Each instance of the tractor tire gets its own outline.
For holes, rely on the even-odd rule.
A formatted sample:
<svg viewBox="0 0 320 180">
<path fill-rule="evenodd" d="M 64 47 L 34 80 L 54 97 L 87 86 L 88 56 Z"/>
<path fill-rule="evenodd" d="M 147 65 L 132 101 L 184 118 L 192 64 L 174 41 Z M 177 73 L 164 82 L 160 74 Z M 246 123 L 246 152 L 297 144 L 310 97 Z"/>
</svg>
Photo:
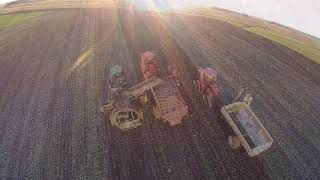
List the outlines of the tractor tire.
<svg viewBox="0 0 320 180">
<path fill-rule="evenodd" d="M 151 106 L 156 105 L 156 101 L 151 91 L 150 90 L 146 92 L 147 102 L 148 105 L 153 105 Z"/>
</svg>

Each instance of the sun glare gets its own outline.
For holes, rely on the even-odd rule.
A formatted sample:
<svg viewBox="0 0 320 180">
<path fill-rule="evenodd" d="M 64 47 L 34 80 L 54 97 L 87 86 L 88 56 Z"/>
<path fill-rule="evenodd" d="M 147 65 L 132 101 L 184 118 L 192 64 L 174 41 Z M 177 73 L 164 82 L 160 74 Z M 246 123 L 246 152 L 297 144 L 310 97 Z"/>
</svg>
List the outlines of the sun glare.
<svg viewBox="0 0 320 180">
<path fill-rule="evenodd" d="M 170 4 L 168 1 L 162 0 L 131 0 L 130 2 L 136 7 L 142 9 L 154 10 L 161 11 L 170 11 L 179 7 L 182 7 L 182 4 L 177 1 L 170 1 Z"/>
</svg>

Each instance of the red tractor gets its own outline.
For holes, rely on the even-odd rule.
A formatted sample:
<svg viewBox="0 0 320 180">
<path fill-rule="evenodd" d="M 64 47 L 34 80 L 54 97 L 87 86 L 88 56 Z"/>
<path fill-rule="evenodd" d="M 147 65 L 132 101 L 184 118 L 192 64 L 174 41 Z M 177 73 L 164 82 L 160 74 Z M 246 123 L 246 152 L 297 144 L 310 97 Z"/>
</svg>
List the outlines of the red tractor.
<svg viewBox="0 0 320 180">
<path fill-rule="evenodd" d="M 198 72 L 197 78 L 195 81 L 195 85 L 197 86 L 199 91 L 203 96 L 208 101 L 209 107 L 213 107 L 213 104 L 217 104 L 213 102 L 217 102 L 219 96 L 222 94 L 223 90 L 221 86 L 217 84 L 217 73 L 214 69 L 210 68 L 206 68 L 204 69 L 199 69 Z"/>
</svg>

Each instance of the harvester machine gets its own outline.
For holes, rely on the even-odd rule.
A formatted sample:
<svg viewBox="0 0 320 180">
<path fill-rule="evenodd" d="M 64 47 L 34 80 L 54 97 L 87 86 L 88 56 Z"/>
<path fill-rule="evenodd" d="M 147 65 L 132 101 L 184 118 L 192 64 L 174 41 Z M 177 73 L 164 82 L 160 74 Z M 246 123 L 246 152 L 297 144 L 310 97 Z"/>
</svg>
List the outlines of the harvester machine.
<svg viewBox="0 0 320 180">
<path fill-rule="evenodd" d="M 155 79 L 161 79 L 161 81 L 158 85 L 154 86 L 145 92 L 145 98 L 147 102 L 152 105 L 153 112 L 156 118 L 168 123 L 171 126 L 181 123 L 183 118 L 189 114 L 189 107 L 186 100 L 185 94 L 179 80 L 177 68 L 173 65 L 168 66 L 169 75 L 164 77 L 160 77 L 160 66 L 158 60 L 158 58 L 154 52 L 148 51 L 141 54 L 141 69 L 146 82 Z M 142 104 L 147 104 L 146 102 Z"/>
<path fill-rule="evenodd" d="M 141 108 L 137 106 L 132 105 L 130 101 L 130 96 L 128 95 L 127 86 L 128 86 L 127 77 L 123 70 L 121 66 L 117 65 L 110 68 L 110 74 L 109 78 L 110 78 L 108 85 L 108 98 L 101 108 L 101 112 L 105 113 L 105 114 L 110 120 L 112 125 L 115 126 L 124 131 L 126 130 L 135 128 L 142 125 L 143 115 Z"/>
<path fill-rule="evenodd" d="M 243 146 L 246 151 L 250 157 L 255 156 L 261 153 L 267 149 L 272 145 L 273 141 L 272 137 L 263 125 L 260 120 L 255 114 L 250 107 L 253 99 L 253 94 L 251 90 L 247 88 L 242 88 L 239 92 L 234 98 L 232 102 L 224 106 L 221 98 L 223 94 L 222 86 L 219 85 L 217 80 L 218 76 L 217 71 L 211 68 L 198 69 L 198 74 L 195 81 L 194 81 L 199 91 L 208 103 L 210 108 L 218 108 L 223 107 L 220 110 L 225 119 L 230 126 L 233 131 L 228 137 L 228 142 L 232 149 L 236 149 Z"/>
</svg>

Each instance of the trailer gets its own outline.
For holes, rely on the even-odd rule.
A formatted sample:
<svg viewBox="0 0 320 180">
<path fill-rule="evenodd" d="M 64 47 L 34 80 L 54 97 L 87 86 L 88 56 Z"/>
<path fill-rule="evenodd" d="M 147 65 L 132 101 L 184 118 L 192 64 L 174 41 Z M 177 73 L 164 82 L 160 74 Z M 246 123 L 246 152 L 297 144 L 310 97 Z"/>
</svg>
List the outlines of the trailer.
<svg viewBox="0 0 320 180">
<path fill-rule="evenodd" d="M 250 157 L 258 155 L 269 148 L 270 148 L 273 142 L 273 139 L 269 133 L 255 114 L 250 107 L 247 102 L 236 102 L 222 107 L 221 111 L 223 115 L 235 134 L 236 135 L 230 135 L 228 138 L 229 145 L 234 149 L 238 148 L 242 145 Z"/>
<path fill-rule="evenodd" d="M 171 126 L 181 123 L 183 118 L 188 115 L 188 106 L 180 92 L 175 82 L 171 77 L 162 78 L 158 78 L 154 77 L 146 80 L 133 86 L 127 90 L 129 96 L 132 104 L 138 104 L 134 102 L 139 102 L 140 105 L 145 106 L 149 105 L 152 106 L 153 113 L 155 118 L 167 123 Z"/>
<path fill-rule="evenodd" d="M 188 106 L 181 94 L 174 81 L 169 78 L 165 78 L 167 79 L 163 79 L 162 83 L 159 85 L 151 89 L 151 91 L 156 102 L 154 107 L 153 108 L 154 113 L 156 118 L 160 119 L 164 122 L 168 123 L 171 126 L 181 123 L 183 118 L 188 115 Z"/>
</svg>

